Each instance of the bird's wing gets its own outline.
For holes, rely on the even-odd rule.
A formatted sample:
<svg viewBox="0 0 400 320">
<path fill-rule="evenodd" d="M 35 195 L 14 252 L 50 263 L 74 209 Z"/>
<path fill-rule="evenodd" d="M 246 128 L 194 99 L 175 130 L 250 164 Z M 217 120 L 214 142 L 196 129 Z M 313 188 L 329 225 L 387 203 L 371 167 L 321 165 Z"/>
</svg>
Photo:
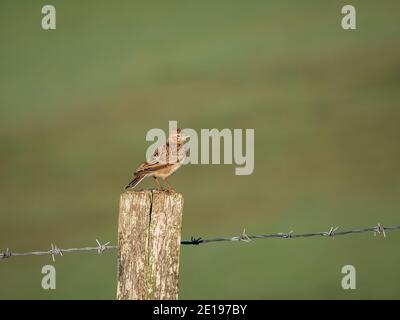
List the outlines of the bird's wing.
<svg viewBox="0 0 400 320">
<path fill-rule="evenodd" d="M 167 163 L 152 163 L 146 162 L 144 163 L 138 167 L 134 174 L 137 175 L 145 174 L 159 170 L 167 167 L 171 165 Z"/>
<path fill-rule="evenodd" d="M 156 149 L 150 161 L 147 161 L 140 165 L 135 172 L 134 175 L 141 175 L 149 173 L 171 166 L 171 163 L 169 163 L 169 144 L 167 143 Z M 177 153 L 175 161 L 180 162 L 185 158 L 186 154 L 186 149 L 179 145 L 178 155 Z"/>
</svg>

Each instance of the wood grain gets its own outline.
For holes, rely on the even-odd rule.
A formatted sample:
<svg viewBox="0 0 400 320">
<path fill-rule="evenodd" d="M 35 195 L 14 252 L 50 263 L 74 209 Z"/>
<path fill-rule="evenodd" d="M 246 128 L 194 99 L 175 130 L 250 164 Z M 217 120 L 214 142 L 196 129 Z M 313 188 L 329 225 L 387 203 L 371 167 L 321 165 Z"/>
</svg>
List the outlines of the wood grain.
<svg viewBox="0 0 400 320">
<path fill-rule="evenodd" d="M 179 260 L 183 204 L 183 197 L 180 193 L 152 190 L 126 191 L 121 195 L 120 200 L 119 227 L 118 226 L 119 240 L 118 275 L 117 299 L 162 300 L 178 299 Z"/>
</svg>

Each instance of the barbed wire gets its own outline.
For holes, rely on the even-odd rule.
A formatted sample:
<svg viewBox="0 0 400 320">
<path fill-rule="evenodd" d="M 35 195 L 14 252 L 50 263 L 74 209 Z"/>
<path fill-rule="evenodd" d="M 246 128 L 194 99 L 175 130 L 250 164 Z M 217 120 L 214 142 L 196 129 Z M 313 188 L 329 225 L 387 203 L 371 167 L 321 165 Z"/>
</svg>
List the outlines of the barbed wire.
<svg viewBox="0 0 400 320">
<path fill-rule="evenodd" d="M 114 249 L 118 249 L 118 246 L 109 245 L 109 242 L 102 244 L 96 238 L 97 246 L 93 247 L 69 248 L 60 248 L 52 243 L 51 245 L 51 249 L 46 251 L 42 251 L 24 252 L 20 253 L 16 252 L 12 252 L 8 247 L 6 252 L 0 253 L 0 259 L 9 258 L 15 256 L 32 256 L 51 255 L 54 263 L 55 259 L 55 256 L 59 255 L 63 257 L 63 253 L 75 252 L 79 252 L 96 251 L 100 254 L 107 250 Z"/>
<path fill-rule="evenodd" d="M 246 235 L 245 229 L 240 236 L 228 237 L 220 237 L 205 239 L 192 237 L 190 240 L 182 241 L 181 244 L 184 245 L 198 245 L 204 243 L 218 242 L 229 241 L 240 241 L 249 242 L 256 239 L 273 238 L 296 238 L 319 237 L 329 237 L 342 236 L 352 234 L 357 234 L 362 233 L 373 232 L 375 237 L 377 234 L 381 234 L 386 238 L 386 231 L 391 231 L 400 230 L 400 225 L 387 227 L 383 226 L 379 223 L 375 227 L 365 228 L 353 229 L 349 230 L 337 231 L 340 227 L 332 227 L 327 231 L 316 232 L 302 233 L 296 233 L 292 230 L 286 233 L 261 234 L 255 235 Z"/>
<path fill-rule="evenodd" d="M 335 238 L 335 236 L 342 236 L 351 234 L 372 233 L 376 236 L 381 234 L 386 238 L 386 232 L 400 230 L 400 225 L 385 227 L 379 223 L 373 227 L 338 231 L 339 227 L 332 227 L 327 231 L 303 233 L 296 233 L 292 230 L 286 233 L 256 234 L 258 235 L 247 235 L 245 229 L 240 236 L 210 238 L 206 239 L 191 237 L 191 240 L 182 240 L 180 245 L 196 245 L 215 242 L 234 241 L 250 242 L 257 239 L 276 238 L 283 238 L 287 239 L 292 238 L 327 237 Z M 50 249 L 46 251 L 42 251 L 24 252 L 20 253 L 16 252 L 12 252 L 9 248 L 4 252 L 0 252 L 0 259 L 4 259 L 19 256 L 32 256 L 51 255 L 54 263 L 56 255 L 63 256 L 63 253 L 96 251 L 100 254 L 107 250 L 118 249 L 118 245 L 109 245 L 109 242 L 102 244 L 96 239 L 97 246 L 92 247 L 72 248 L 60 248 L 52 243 Z"/>
</svg>

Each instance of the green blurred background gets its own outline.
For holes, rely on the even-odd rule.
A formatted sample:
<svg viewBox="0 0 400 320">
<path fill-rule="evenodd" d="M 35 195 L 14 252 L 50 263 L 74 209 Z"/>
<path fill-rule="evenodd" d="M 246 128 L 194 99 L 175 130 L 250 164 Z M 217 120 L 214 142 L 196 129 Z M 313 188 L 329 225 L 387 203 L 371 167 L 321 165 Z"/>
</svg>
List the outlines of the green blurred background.
<svg viewBox="0 0 400 320">
<path fill-rule="evenodd" d="M 169 180 L 185 197 L 183 238 L 239 235 L 245 227 L 248 234 L 291 231 L 301 232 L 329 230 L 332 225 L 348 228 L 399 224 L 400 53 L 400 1 L 351 0 L 357 11 L 357 31 L 341 29 L 341 9 L 348 1 L 141 1 L 3 1 L 0 6 L 0 250 L 28 251 L 49 248 L 51 243 L 64 247 L 95 245 L 95 238 L 116 244 L 119 195 L 136 167 L 145 157 L 147 129 L 156 128 L 168 129 L 168 120 L 177 120 L 182 128 L 255 128 L 255 170 L 252 176 L 234 176 L 234 165 L 188 165 Z M 386 239 L 368 234 L 329 238 L 260 240 L 249 243 L 216 243 L 181 249 L 180 298 L 253 298 L 258 299 L 293 298 L 400 298 L 400 233 L 392 232 Z M 49 256 L 17 258 L 0 261 L 0 298 L 75 299 L 115 299 L 117 251 L 100 254 L 92 253 L 67 254 L 56 259 L 57 289 L 49 292 L 41 289 L 41 266 L 53 263 Z M 50 3 L 57 9 L 57 31 L 41 30 L 41 7 Z M 357 290 L 344 291 L 341 287 L 341 267 L 348 263 L 357 268 Z M 153 181 L 147 181 L 142 187 L 153 187 Z"/>
</svg>

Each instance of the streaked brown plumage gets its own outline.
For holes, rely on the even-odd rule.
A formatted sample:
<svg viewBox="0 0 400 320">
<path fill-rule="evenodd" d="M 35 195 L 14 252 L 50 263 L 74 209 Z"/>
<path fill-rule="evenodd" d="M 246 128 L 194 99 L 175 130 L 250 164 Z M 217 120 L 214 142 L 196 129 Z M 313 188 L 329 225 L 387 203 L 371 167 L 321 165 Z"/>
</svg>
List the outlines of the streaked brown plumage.
<svg viewBox="0 0 400 320">
<path fill-rule="evenodd" d="M 182 133 L 180 129 L 177 129 L 172 132 L 165 144 L 157 148 L 150 161 L 142 163 L 136 170 L 133 175 L 134 177 L 132 181 L 126 186 L 126 189 L 133 188 L 141 182 L 144 178 L 152 176 L 155 180 L 159 188 L 163 190 L 159 181 L 158 178 L 162 178 L 168 184 L 169 188 L 168 190 L 173 190 L 167 180 L 168 177 L 180 168 L 186 156 L 186 151 L 184 146 L 184 142 L 188 137 Z"/>
</svg>

